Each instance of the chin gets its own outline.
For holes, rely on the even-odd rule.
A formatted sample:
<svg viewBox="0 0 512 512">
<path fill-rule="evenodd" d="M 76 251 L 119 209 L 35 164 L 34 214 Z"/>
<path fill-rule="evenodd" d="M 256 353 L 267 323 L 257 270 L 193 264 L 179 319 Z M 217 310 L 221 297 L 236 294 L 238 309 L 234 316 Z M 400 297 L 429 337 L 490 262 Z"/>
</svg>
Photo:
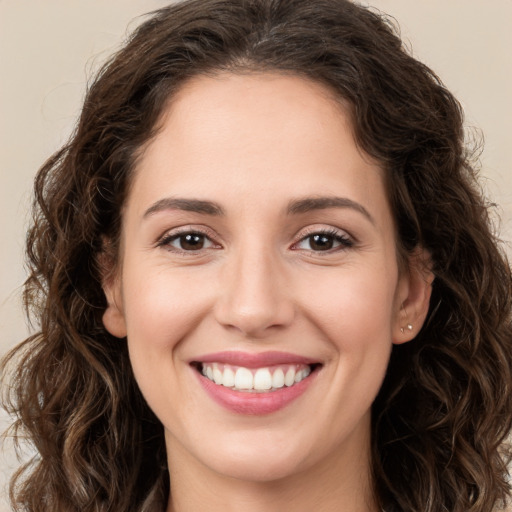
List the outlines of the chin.
<svg viewBox="0 0 512 512">
<path fill-rule="evenodd" d="M 261 483 L 274 482 L 288 478 L 298 473 L 302 469 L 295 459 L 279 457 L 265 457 L 263 461 L 261 457 L 255 457 L 251 459 L 242 459 L 239 455 L 238 457 L 228 458 L 222 461 L 218 460 L 212 461 L 210 468 L 216 472 L 230 478 L 250 482 Z"/>
<path fill-rule="evenodd" d="M 315 464 L 312 456 L 313 448 L 307 440 L 302 437 L 294 439 L 290 432 L 284 435 L 262 425 L 259 429 L 252 429 L 245 431 L 231 431 L 224 434 L 214 435 L 212 431 L 208 438 L 203 437 L 199 443 L 197 439 L 190 439 L 190 449 L 189 451 L 200 465 L 217 474 L 230 478 L 251 482 L 267 482 L 280 480 L 291 476 Z M 177 460 L 171 454 L 176 451 L 170 446 L 170 458 Z M 317 449 L 316 454 L 318 458 L 320 450 Z"/>
</svg>

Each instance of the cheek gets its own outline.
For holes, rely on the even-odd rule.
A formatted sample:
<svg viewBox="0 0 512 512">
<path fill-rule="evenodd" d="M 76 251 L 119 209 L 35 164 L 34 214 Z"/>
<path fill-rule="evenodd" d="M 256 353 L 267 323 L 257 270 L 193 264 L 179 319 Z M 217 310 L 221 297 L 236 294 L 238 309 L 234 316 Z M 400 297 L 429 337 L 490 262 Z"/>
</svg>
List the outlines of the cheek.
<svg viewBox="0 0 512 512">
<path fill-rule="evenodd" d="M 182 342 L 196 329 L 211 301 L 208 290 L 204 285 L 204 278 L 198 275 L 194 278 L 194 272 L 178 272 L 160 268 L 152 269 L 138 264 L 136 272 L 126 272 L 123 282 L 124 310 L 127 329 L 127 341 L 131 363 L 137 383 L 153 410 L 166 409 L 165 400 L 160 404 L 162 383 L 166 383 L 175 388 L 180 377 L 177 373 L 180 368 L 177 360 Z"/>
<path fill-rule="evenodd" d="M 180 384 L 183 380 L 183 365 L 179 363 L 179 347 L 183 345 L 198 324 L 210 299 L 206 287 L 201 286 L 205 279 L 192 271 L 184 272 L 161 265 L 151 265 L 141 260 L 126 260 L 124 266 L 123 283 L 123 300 L 127 331 L 127 340 L 130 360 L 136 381 L 149 406 L 160 418 L 162 422 L 173 424 L 174 418 L 184 414 L 181 408 L 183 404 L 174 391 L 180 389 Z"/>
<path fill-rule="evenodd" d="M 128 332 L 134 344 L 144 343 L 148 348 L 157 349 L 167 349 L 179 342 L 197 324 L 198 320 L 211 302 L 211 290 L 204 284 L 209 281 L 201 272 L 187 271 L 164 268 L 157 268 L 131 275 L 123 284 L 125 298 L 125 312 Z"/>
<path fill-rule="evenodd" d="M 328 333 L 328 337 L 347 349 L 371 345 L 379 340 L 386 343 L 391 341 L 395 304 L 396 276 L 393 268 L 383 272 L 379 269 L 368 268 L 362 271 L 346 268 L 336 276 L 317 276 L 304 285 L 303 296 L 309 296 L 307 303 L 304 309 L 308 311 L 315 323 Z M 307 288 L 311 289 L 309 295 L 304 295 Z M 316 293 L 310 293 L 313 288 Z"/>
<path fill-rule="evenodd" d="M 333 426 L 349 422 L 346 411 L 355 411 L 353 417 L 362 416 L 370 407 L 381 386 L 388 364 L 392 346 L 392 338 L 394 318 L 394 301 L 396 282 L 392 268 L 388 269 L 389 274 L 369 269 L 364 272 L 347 271 L 340 275 L 336 287 L 331 283 L 322 287 L 324 292 L 310 297 L 309 306 L 310 320 L 331 348 L 330 372 L 332 377 L 330 392 L 332 403 L 345 403 L 347 407 L 330 411 Z"/>
</svg>

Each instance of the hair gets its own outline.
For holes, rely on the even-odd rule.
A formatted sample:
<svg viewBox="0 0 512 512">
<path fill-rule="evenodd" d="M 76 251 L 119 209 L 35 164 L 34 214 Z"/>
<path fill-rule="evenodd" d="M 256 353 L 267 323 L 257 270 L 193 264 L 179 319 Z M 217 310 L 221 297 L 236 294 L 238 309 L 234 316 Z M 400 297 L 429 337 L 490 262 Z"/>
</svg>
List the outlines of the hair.
<svg viewBox="0 0 512 512">
<path fill-rule="evenodd" d="M 10 353 L 2 365 L 11 367 L 10 385 L 3 405 L 17 417 L 13 431 L 32 442 L 38 455 L 16 473 L 11 482 L 11 499 L 16 511 L 134 511 L 163 510 L 170 491 L 162 427 L 142 397 L 132 373 L 125 342 L 108 334 L 101 320 L 107 303 L 101 285 L 106 269 L 116 267 L 122 209 L 141 148 L 153 137 L 167 100 L 192 77 L 219 72 L 279 72 L 307 78 L 328 86 L 348 106 L 357 145 L 380 164 L 386 173 L 388 193 L 397 226 L 398 254 L 406 262 L 419 246 L 428 250 L 435 279 L 428 318 L 413 342 L 393 347 L 388 372 L 372 411 L 372 477 L 377 503 L 387 512 L 486 512 L 506 502 L 509 491 L 507 477 L 508 447 L 504 442 L 512 426 L 512 380 L 511 273 L 489 217 L 489 207 L 479 188 L 464 138 L 462 109 L 432 71 L 409 55 L 392 23 L 382 15 L 344 0 L 190 0 L 158 10 L 136 29 L 123 48 L 104 65 L 89 88 L 76 128 L 68 143 L 42 166 L 36 177 L 32 224 L 27 237 L 28 278 L 23 293 L 28 315 L 38 322 L 38 331 Z M 104 240 L 112 241 L 105 253 Z"/>
</svg>

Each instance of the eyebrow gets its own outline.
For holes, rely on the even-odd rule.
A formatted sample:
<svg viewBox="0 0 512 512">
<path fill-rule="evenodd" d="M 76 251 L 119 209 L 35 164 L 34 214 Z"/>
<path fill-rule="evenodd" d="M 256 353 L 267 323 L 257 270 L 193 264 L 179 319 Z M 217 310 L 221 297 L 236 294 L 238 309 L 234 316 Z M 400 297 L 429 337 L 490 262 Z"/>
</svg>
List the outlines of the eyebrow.
<svg viewBox="0 0 512 512">
<path fill-rule="evenodd" d="M 144 219 L 158 212 L 168 210 L 179 210 L 192 212 L 209 215 L 220 216 L 225 214 L 221 206 L 216 203 L 209 201 L 193 199 L 175 198 L 165 198 L 156 202 L 145 211 L 143 217 Z"/>
<path fill-rule="evenodd" d="M 312 211 L 333 208 L 350 208 L 362 214 L 373 224 L 375 224 L 375 220 L 364 206 L 350 199 L 341 197 L 331 196 L 326 197 L 308 197 L 292 201 L 288 204 L 287 211 L 287 215 L 293 215 L 305 213 Z M 177 209 L 178 210 L 186 211 L 215 216 L 220 216 L 224 215 L 224 210 L 220 205 L 214 202 L 210 201 L 194 199 L 174 198 L 164 198 L 156 202 L 147 209 L 143 216 L 144 219 L 161 211 Z"/>
<path fill-rule="evenodd" d="M 375 220 L 365 207 L 358 203 L 348 198 L 333 196 L 326 197 L 308 197 L 301 199 L 292 201 L 288 204 L 287 213 L 290 214 L 301 214 L 316 210 L 320 210 L 332 208 L 347 208 L 352 209 L 360 213 L 368 219 L 373 224 L 375 224 Z"/>
</svg>

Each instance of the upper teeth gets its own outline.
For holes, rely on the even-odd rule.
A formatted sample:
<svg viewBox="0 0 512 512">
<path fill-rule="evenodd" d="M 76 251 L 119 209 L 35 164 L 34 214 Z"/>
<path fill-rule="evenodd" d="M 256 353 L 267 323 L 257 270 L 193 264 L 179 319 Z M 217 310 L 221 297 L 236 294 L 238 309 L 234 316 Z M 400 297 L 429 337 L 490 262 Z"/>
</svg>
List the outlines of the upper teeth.
<svg viewBox="0 0 512 512">
<path fill-rule="evenodd" d="M 282 365 L 271 367 L 266 367 L 255 369 L 250 369 L 243 367 L 236 367 L 220 363 L 202 363 L 202 374 L 217 384 L 240 391 L 264 391 L 275 390 L 287 386 L 291 386 L 307 377 L 311 372 L 311 368 L 307 365 L 302 364 L 292 365 Z"/>
</svg>

